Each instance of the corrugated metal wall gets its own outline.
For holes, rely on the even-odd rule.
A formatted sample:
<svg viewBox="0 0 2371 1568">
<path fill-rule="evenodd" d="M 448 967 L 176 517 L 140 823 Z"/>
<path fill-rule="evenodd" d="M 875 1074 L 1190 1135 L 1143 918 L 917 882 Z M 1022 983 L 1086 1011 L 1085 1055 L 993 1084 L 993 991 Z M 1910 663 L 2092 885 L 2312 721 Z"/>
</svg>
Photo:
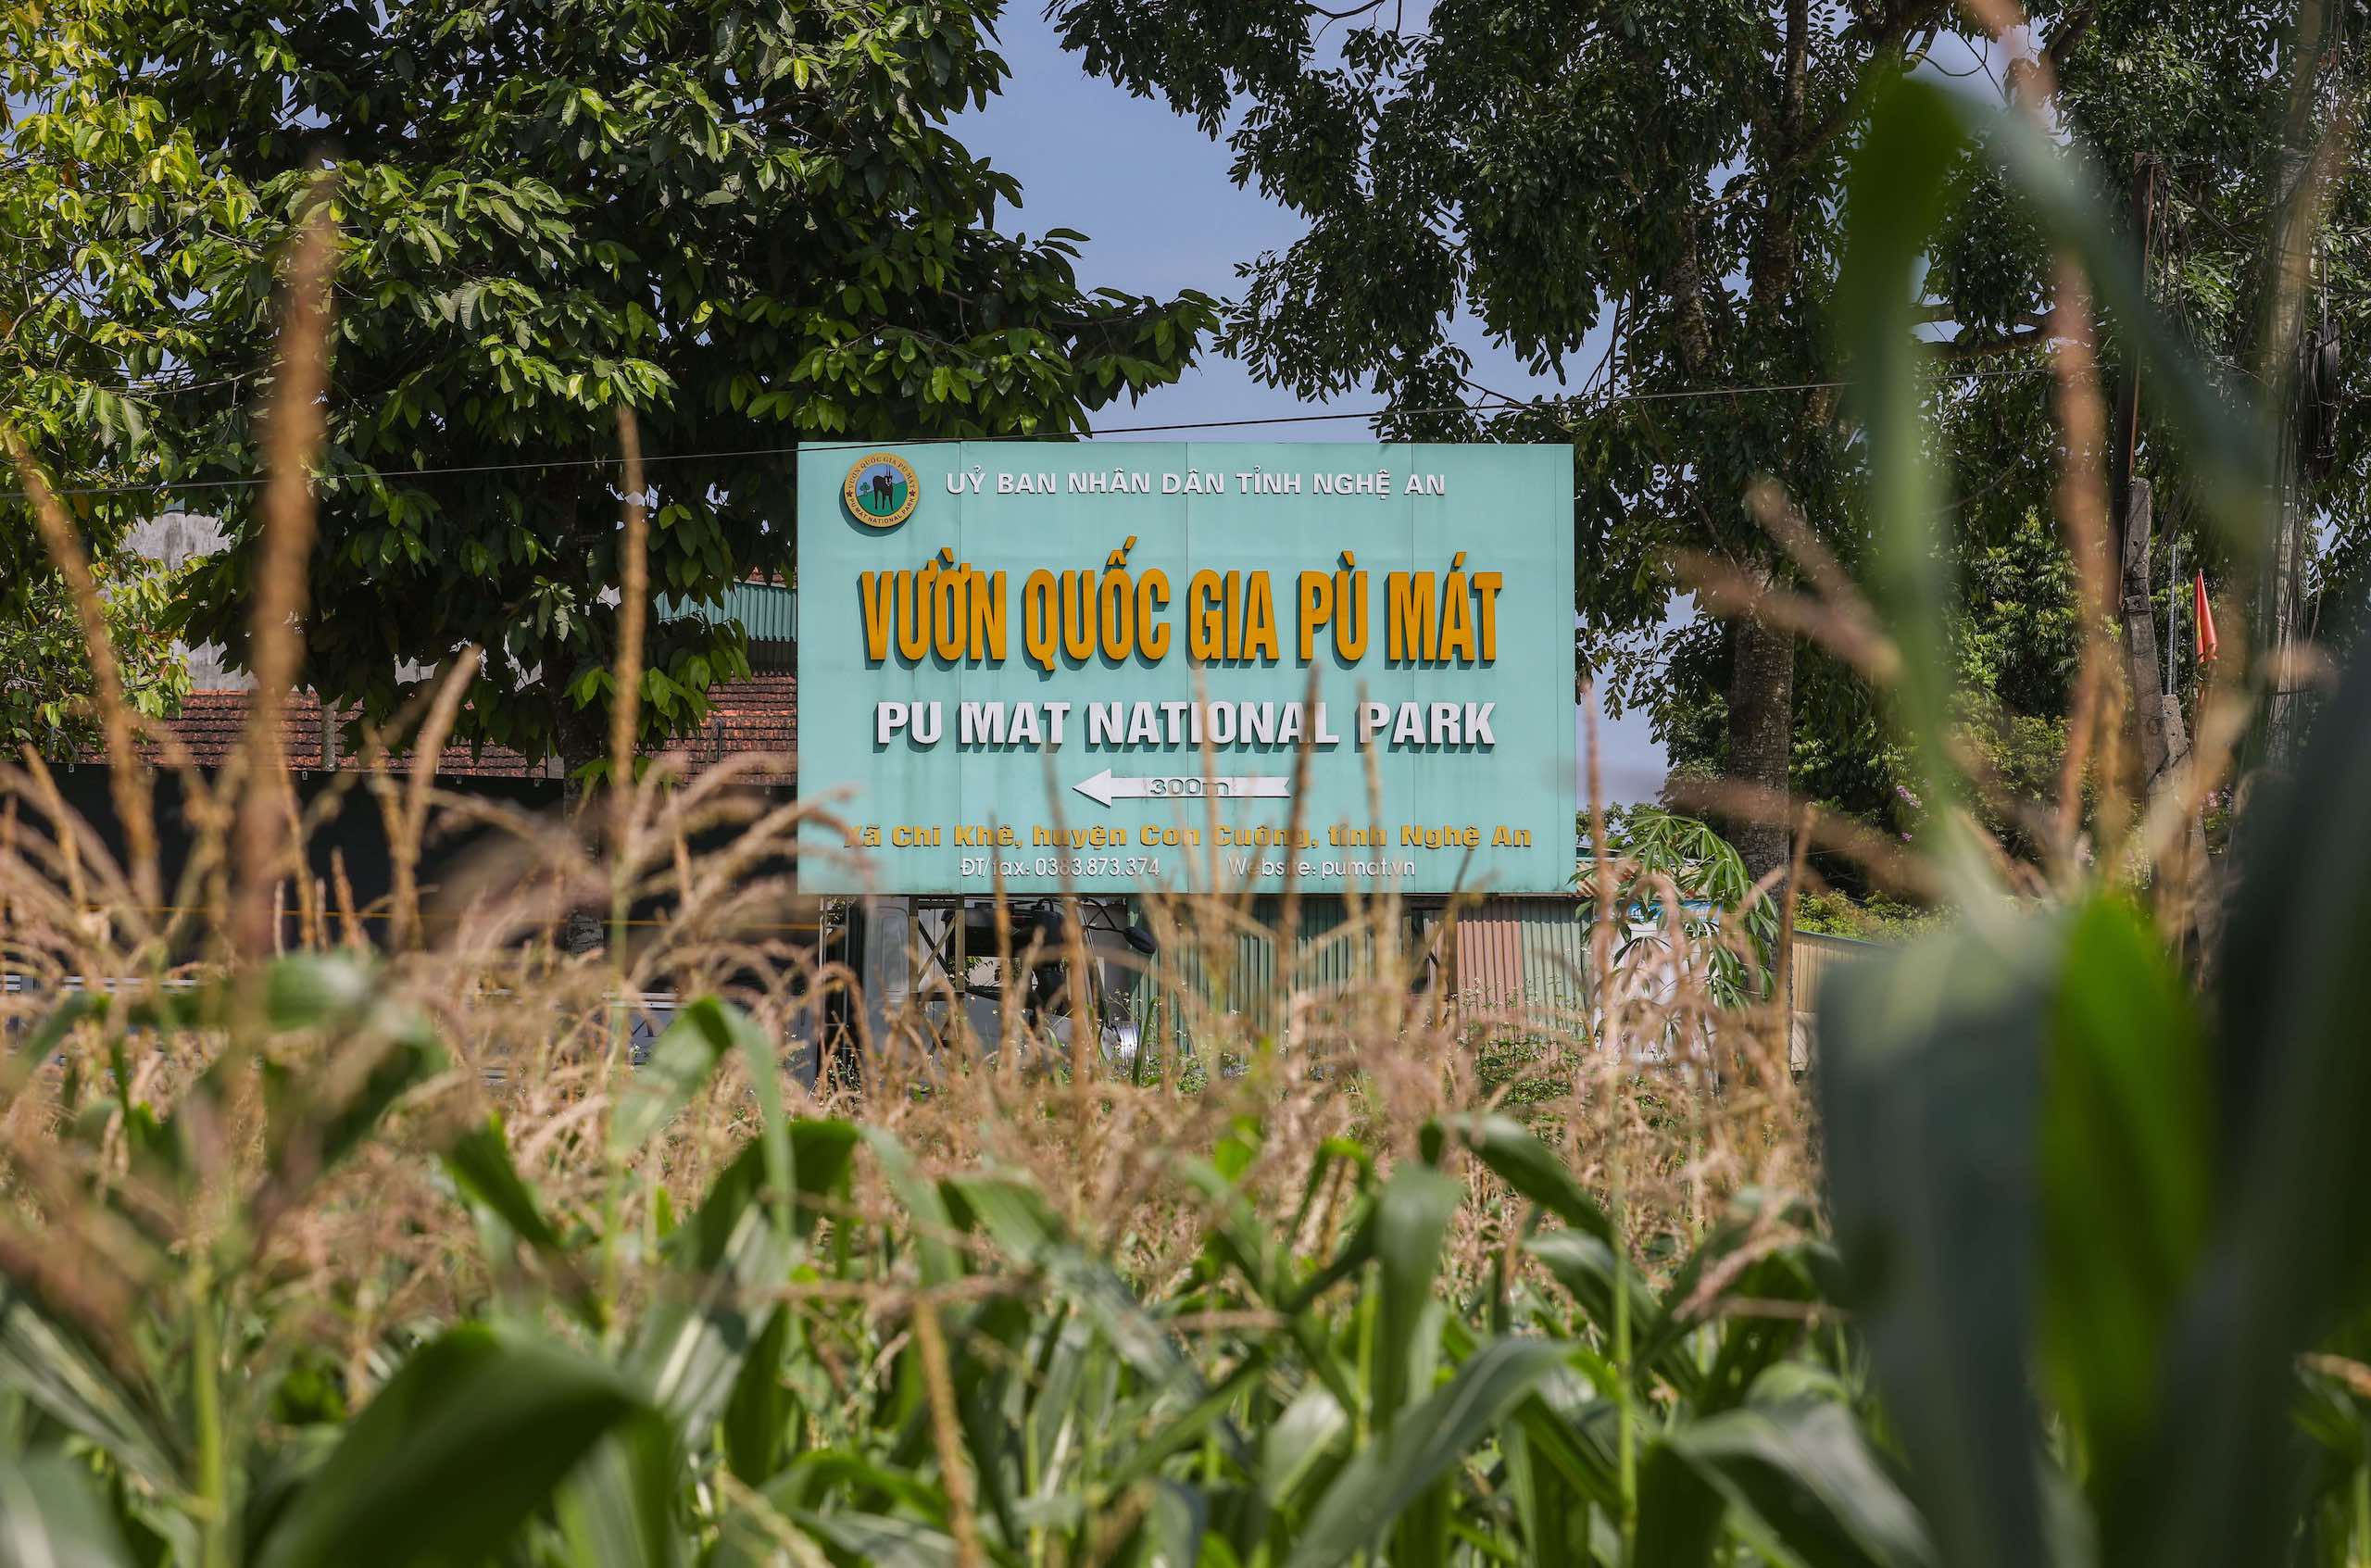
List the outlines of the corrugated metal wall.
<svg viewBox="0 0 2371 1568">
<path fill-rule="evenodd" d="M 1255 928 L 1240 929 L 1214 954 L 1207 945 L 1189 945 L 1176 954 L 1165 950 L 1154 962 L 1155 992 L 1183 988 L 1214 1013 L 1237 1015 L 1253 1034 L 1273 1033 L 1281 1022 L 1278 1010 L 1283 990 L 1324 991 L 1347 985 L 1376 972 L 1377 936 L 1373 925 L 1349 931 L 1346 899 L 1336 895 L 1311 895 L 1300 899 L 1290 973 L 1280 975 L 1276 946 L 1270 935 L 1284 916 L 1282 897 L 1265 897 L 1254 900 L 1249 914 Z M 1192 1010 L 1168 1002 L 1167 1034 L 1173 1039 L 1181 1038 Z"/>
<path fill-rule="evenodd" d="M 1569 896 L 1494 897 L 1457 916 L 1453 995 L 1473 1005 L 1500 1009 L 1527 1003 L 1548 1006 L 1577 1006 L 1583 990 L 1589 940 L 1588 927 L 1578 918 L 1579 901 Z"/>
<path fill-rule="evenodd" d="M 1452 1000 L 1473 1008 L 1585 1010 L 1590 931 L 1572 896 L 1493 897 L 1458 913 L 1453 941 L 1447 945 L 1447 982 Z M 1154 961 L 1151 985 L 1138 989 L 1137 1005 L 1148 1040 L 1160 1039 L 1173 1048 L 1190 1047 L 1190 1022 L 1201 1010 L 1236 1017 L 1249 1035 L 1273 1035 L 1280 1024 L 1277 956 L 1268 933 L 1283 916 L 1281 898 L 1262 897 L 1250 909 L 1256 927 L 1239 930 L 1215 953 L 1197 945 L 1163 951 Z M 1300 901 L 1291 981 L 1303 992 L 1323 992 L 1353 984 L 1376 970 L 1377 933 L 1348 931 L 1346 900 L 1336 896 L 1311 896 Z M 1797 935 L 1793 960 L 1792 1065 L 1807 1068 L 1813 1049 L 1809 1025 L 1820 982 L 1833 965 L 1853 961 L 1875 949 L 1867 942 L 1805 933 Z M 1441 917 L 1438 909 L 1409 908 L 1401 935 L 1411 965 L 1419 960 L 1428 924 Z M 1173 993 L 1181 989 L 1198 1000 L 1198 1006 L 1180 1006 Z"/>
<path fill-rule="evenodd" d="M 1798 1073 L 1809 1070 L 1815 1047 L 1815 1014 L 1821 985 L 1838 967 L 1850 964 L 1878 950 L 1878 945 L 1861 940 L 1815 933 L 1797 933 L 1792 951 L 1789 1029 L 1789 1067 Z"/>
</svg>

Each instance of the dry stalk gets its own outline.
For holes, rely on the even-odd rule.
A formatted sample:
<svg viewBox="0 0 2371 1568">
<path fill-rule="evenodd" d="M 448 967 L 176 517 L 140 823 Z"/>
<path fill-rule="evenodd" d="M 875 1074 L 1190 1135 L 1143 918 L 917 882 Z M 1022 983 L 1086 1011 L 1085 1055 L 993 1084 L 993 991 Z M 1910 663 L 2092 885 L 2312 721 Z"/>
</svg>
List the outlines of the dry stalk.
<svg viewBox="0 0 2371 1568">
<path fill-rule="evenodd" d="M 237 950 L 252 958 L 268 954 L 275 945 L 270 893 L 286 868 L 291 847 L 284 834 L 285 802 L 293 792 L 286 767 L 282 718 L 304 661 L 301 624 L 308 601 L 308 564 L 316 533 L 310 473 L 325 440 L 332 279 L 338 241 L 325 175 L 315 186 L 310 210 L 291 248 L 276 384 L 265 426 L 266 483 L 262 502 L 262 546 L 257 568 L 249 659 L 257 683 L 243 748 L 244 765 L 226 769 L 220 788 L 236 794 L 239 805 L 232 935 Z"/>
<path fill-rule="evenodd" d="M 2054 847 L 2064 879 L 2081 875 L 2076 849 L 2081 831 L 2083 783 L 2088 771 L 2099 779 L 2101 799 L 2094 819 L 2104 838 L 2121 834 L 2121 790 L 2112 749 L 2123 721 L 2123 691 L 2111 636 L 2114 594 L 2103 454 L 2107 415 L 2099 386 L 2089 282 L 2071 259 L 2059 262 L 2051 324 L 2056 410 L 2064 447 L 2055 501 L 2070 553 L 2076 565 L 2081 608 L 2082 646 L 2065 755 L 2062 761 Z M 2102 755 L 2097 771 L 2089 767 L 2095 749 Z"/>
<path fill-rule="evenodd" d="M 609 734 L 611 840 L 613 852 L 622 859 L 629 855 L 634 770 L 638 729 L 638 701 L 648 608 L 647 522 L 644 465 L 637 417 L 630 406 L 621 404 L 615 416 L 623 464 L 623 517 L 618 648 Z"/>
<path fill-rule="evenodd" d="M 12 425 L 0 420 L 0 437 L 31 499 L 36 525 L 45 550 L 68 584 L 94 674 L 94 692 L 109 767 L 112 801 L 125 833 L 132 886 L 143 909 L 161 902 L 153 799 L 144 771 L 136 765 L 136 719 L 123 688 L 120 670 L 107 627 L 103 602 L 77 529 Z"/>
<path fill-rule="evenodd" d="M 938 1319 L 938 1303 L 925 1295 L 914 1299 L 911 1320 L 916 1345 L 921 1352 L 932 1416 L 933 1437 L 937 1453 L 959 1568 L 979 1568 L 984 1561 L 975 1514 L 972 1478 L 963 1457 L 953 1387 L 946 1343 Z"/>
</svg>

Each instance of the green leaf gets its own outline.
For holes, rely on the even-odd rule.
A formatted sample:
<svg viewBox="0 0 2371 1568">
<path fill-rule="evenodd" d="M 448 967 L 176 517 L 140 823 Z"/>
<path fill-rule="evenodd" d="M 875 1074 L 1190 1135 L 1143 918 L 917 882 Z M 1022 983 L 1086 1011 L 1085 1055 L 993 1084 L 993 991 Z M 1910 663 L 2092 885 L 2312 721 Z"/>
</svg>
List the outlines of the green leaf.
<svg viewBox="0 0 2371 1568">
<path fill-rule="evenodd" d="M 298 954 L 273 960 L 266 969 L 265 997 L 268 1020 L 272 1029 L 284 1031 L 320 1027 L 346 1020 L 363 1011 L 375 999 L 370 968 L 361 960 L 345 954 Z"/>
<path fill-rule="evenodd" d="M 1836 1241 L 1846 1264 L 1846 1301 L 1863 1323 L 1890 1421 L 1911 1462 L 1913 1488 L 1936 1536 L 1938 1561 L 1960 1566 L 2046 1562 L 2037 1475 L 2040 1461 L 2028 1354 L 2039 1279 L 2039 1092 L 2045 1034 L 2059 973 L 2064 925 L 2057 920 L 2019 920 L 1994 907 L 1969 912 L 1962 926 L 1836 972 L 1820 997 L 1821 1106 Z"/>
<path fill-rule="evenodd" d="M 2070 920 L 2042 1092 L 2042 1370 L 2087 1465 L 2092 1499 L 2112 1538 L 2143 1524 L 2127 1510 L 2149 1505 L 2146 1480 L 2164 1350 L 2185 1291 L 2194 1276 L 2209 1221 L 2214 1156 L 2203 1040 L 2187 988 L 2141 913 L 2118 901 L 2098 898 Z"/>
<path fill-rule="evenodd" d="M 953 1283 L 966 1273 L 961 1253 L 951 1238 L 959 1228 L 938 1187 L 922 1175 L 911 1156 L 888 1130 L 868 1124 L 861 1131 L 895 1196 L 906 1208 L 914 1226 L 913 1246 L 925 1285 L 936 1286 Z"/>
<path fill-rule="evenodd" d="M 113 1521 L 107 1515 L 92 1487 L 88 1469 L 56 1453 L 39 1453 L 14 1460 L 0 1458 L 0 1568 L 129 1568 L 132 1561 Z"/>
<path fill-rule="evenodd" d="M 313 1183 L 354 1151 L 403 1096 L 445 1070 L 450 1060 L 423 1014 L 370 994 L 359 1005 L 312 1015 L 325 1027 L 349 1026 L 347 1050 L 370 1050 L 377 1054 L 360 1085 L 346 1090 L 342 1083 L 341 1063 L 334 1058 L 302 1083 L 292 1079 L 273 1062 L 265 1063 L 264 1081 L 272 1118 L 268 1138 L 272 1190 L 284 1196 Z M 309 987 L 311 999 L 326 1001 L 328 994 Z M 291 960 L 274 964 L 275 983 Z"/>
<path fill-rule="evenodd" d="M 648 1060 L 635 1070 L 621 1093 L 608 1127 L 608 1150 L 613 1160 L 635 1153 L 706 1085 L 724 1052 L 734 1046 L 733 1025 L 724 1018 L 724 1006 L 713 997 L 702 997 L 682 1010 L 652 1046 Z"/>
<path fill-rule="evenodd" d="M 646 1383 L 652 1402 L 670 1415 L 685 1441 L 696 1440 L 721 1414 L 774 1304 L 772 1294 L 788 1277 L 792 1248 L 759 1209 L 742 1209 L 711 1273 L 664 1281 L 660 1297 L 645 1311 L 624 1364 Z"/>
<path fill-rule="evenodd" d="M 797 1216 L 790 1234 L 770 1222 L 770 1208 L 759 1204 L 766 1149 L 753 1141 L 719 1174 L 691 1222 L 677 1231 L 666 1248 L 680 1273 L 667 1282 L 639 1324 L 626 1361 L 689 1442 L 723 1415 L 736 1474 L 758 1480 L 772 1473 L 771 1458 L 761 1468 L 754 1455 L 772 1453 L 785 1400 L 779 1385 L 780 1364 L 790 1324 L 773 1295 L 787 1281 L 797 1245 L 811 1234 L 819 1211 L 808 1198 L 845 1189 L 856 1133 L 846 1122 L 800 1121 L 784 1129 L 801 1185 L 783 1209 Z"/>
<path fill-rule="evenodd" d="M 342 1441 L 288 1508 L 256 1558 L 257 1568 L 305 1568 L 332 1561 L 345 1568 L 403 1568 L 425 1557 L 472 1562 L 496 1553 L 605 1437 L 652 1413 L 630 1386 L 605 1367 L 545 1346 L 501 1336 L 485 1328 L 463 1326 L 416 1350 L 350 1426 Z"/>
<path fill-rule="evenodd" d="M 660 1423 L 637 1420 L 609 1433 L 564 1481 L 554 1498 L 554 1515 L 569 1549 L 571 1568 L 669 1568 L 681 1560 L 681 1535 L 674 1518 L 674 1500 L 682 1461 Z"/>
<path fill-rule="evenodd" d="M 1601 1206 L 1587 1192 L 1556 1152 L 1513 1119 L 1501 1115 L 1475 1115 L 1447 1119 L 1446 1126 L 1461 1137 L 1478 1160 L 1517 1193 L 1562 1221 L 1566 1225 L 1611 1246 L 1614 1239 L 1612 1223 Z"/>
<path fill-rule="evenodd" d="M 1434 1286 L 1448 1223 L 1465 1193 L 1462 1185 L 1431 1168 L 1411 1162 L 1395 1167 L 1378 1193 L 1374 1212 L 1374 1248 L 1379 1269 L 1380 1321 L 1372 1414 L 1378 1423 L 1388 1420 L 1405 1405 L 1429 1392 L 1437 1361 L 1439 1308 Z"/>
<path fill-rule="evenodd" d="M 953 1537 L 942 1530 L 908 1520 L 850 1512 L 823 1514 L 801 1512 L 791 1516 L 793 1522 L 808 1534 L 845 1553 L 849 1560 L 875 1568 L 958 1568 L 960 1559 Z"/>
<path fill-rule="evenodd" d="M 746 1210 L 761 1198 L 766 1179 L 767 1152 L 761 1141 L 752 1140 L 718 1173 L 693 1217 L 670 1238 L 669 1248 L 682 1266 L 702 1274 L 719 1267 Z M 822 1199 L 847 1192 L 859 1132 L 852 1123 L 828 1119 L 797 1119 L 785 1130 L 794 1151 L 791 1162 L 796 1172 L 794 1239 L 809 1239 L 822 1214 Z"/>
<path fill-rule="evenodd" d="M 1524 1243 L 1524 1250 L 1540 1261 L 1574 1298 L 1589 1323 L 1610 1339 L 1614 1331 L 1616 1290 L 1627 1294 L 1629 1320 L 1642 1331 L 1660 1314 L 1660 1306 L 1636 1271 L 1596 1236 L 1566 1229 L 1537 1234 Z"/>
<path fill-rule="evenodd" d="M 2220 1008 L 2214 1029 L 2221 1198 L 2195 1290 L 2174 1331 L 2161 1382 L 2166 1395 L 2147 1474 L 2150 1496 L 2134 1503 L 2151 1528 L 2139 1541 L 2103 1541 L 2111 1562 L 2177 1567 L 2274 1561 L 2295 1521 L 2289 1413 L 2296 1397 L 2293 1360 L 2360 1307 L 2371 1279 L 2371 1140 L 2362 1135 L 2362 1107 L 2371 1103 L 2371 1007 L 2365 1004 L 2365 955 L 2371 952 L 2371 827 L 2352 784 L 2371 775 L 2371 664 L 2358 652 L 2314 725 L 2312 739 L 2289 779 L 2271 782 L 2247 813 L 2233 858 L 2245 875 L 2223 919 L 2224 944 L 2214 966 Z"/>
<path fill-rule="evenodd" d="M 560 1236 L 542 1212 L 537 1198 L 518 1173 L 511 1159 L 499 1113 L 489 1113 L 487 1120 L 457 1138 L 445 1153 L 444 1166 L 465 1198 L 487 1208 L 525 1242 L 539 1250 L 556 1254 L 563 1250 Z"/>
<path fill-rule="evenodd" d="M 1766 1247 L 1769 1223 L 1812 1230 L 1818 1221 L 1807 1209 L 1781 1216 L 1762 1215 L 1760 1196 L 1749 1196 L 1688 1256 L 1673 1275 L 1638 1340 L 1637 1358 L 1645 1368 L 1664 1378 L 1703 1415 L 1739 1404 L 1768 1369 L 1778 1364 L 1803 1338 L 1804 1323 L 1757 1312 L 1722 1318 L 1719 1305 L 1731 1298 L 1810 1304 L 1825 1302 L 1838 1269 L 1832 1248 L 1807 1236 L 1737 1266 L 1737 1249 L 1750 1243 Z M 1711 1370 L 1702 1370 L 1687 1340 L 1709 1320 L 1715 1322 L 1717 1347 Z M 1709 1273 L 1719 1282 L 1708 1299 L 1696 1301 Z"/>
<path fill-rule="evenodd" d="M 1376 1541 L 1408 1506 L 1479 1443 L 1490 1436 L 1516 1406 L 1566 1363 L 1565 1347 L 1543 1340 L 1504 1339 L 1489 1343 L 1466 1361 L 1449 1383 L 1399 1414 L 1381 1440 L 1360 1452 L 1334 1479 L 1286 1560 L 1286 1568 L 1332 1568 Z"/>
<path fill-rule="evenodd" d="M 21 1047 L 27 1057 L 36 1061 L 46 1060 L 84 1021 L 105 1021 L 108 1016 L 112 998 L 105 993 L 82 992 L 69 994 L 50 1010 L 25 1038 Z M 119 1091 L 128 1093 L 128 1085 L 121 1085 Z"/>
<path fill-rule="evenodd" d="M 1349 1417 L 1329 1390 L 1319 1385 L 1305 1389 L 1273 1420 L 1260 1436 L 1257 1476 L 1260 1490 L 1273 1508 L 1287 1507 L 1301 1484 L 1312 1474 L 1349 1425 Z"/>
<path fill-rule="evenodd" d="M 1728 1523 L 1723 1495 L 1667 1441 L 1650 1444 L 1637 1461 L 1636 1541 L 1631 1568 L 1707 1568 Z"/>
<path fill-rule="evenodd" d="M 710 995 L 684 1006 L 653 1047 L 650 1060 L 636 1072 L 611 1123 L 608 1148 L 613 1160 L 638 1149 L 701 1089 L 727 1051 L 742 1053 L 760 1110 L 759 1150 L 772 1199 L 767 1207 L 783 1236 L 811 1230 L 814 1216 L 799 1217 L 792 1198 L 800 1190 L 795 1141 L 784 1111 L 777 1043 L 743 1010 Z"/>
<path fill-rule="evenodd" d="M 0 1386 L 13 1391 L 153 1487 L 170 1492 L 182 1485 L 177 1446 L 169 1428 L 137 1391 L 128 1386 L 85 1343 L 82 1336 L 54 1320 L 19 1285 L 0 1282 Z"/>
<path fill-rule="evenodd" d="M 1662 1449 L 1686 1464 L 1730 1508 L 1750 1518 L 1748 1537 L 1774 1543 L 1807 1568 L 1918 1568 L 1935 1558 L 1917 1512 L 1879 1467 L 1846 1408 L 1829 1404 L 1745 1408 L 1712 1418 L 1677 1424 L 1660 1440 Z"/>
<path fill-rule="evenodd" d="M 959 1177 L 946 1183 L 950 1213 L 964 1229 L 972 1220 L 1010 1256 L 1031 1271 L 1044 1273 L 1129 1366 L 1156 1388 L 1175 1388 L 1190 1399 L 1201 1394 L 1201 1385 L 1163 1328 L 1148 1315 L 1129 1287 L 1108 1264 L 1085 1252 L 1035 1187 L 1008 1177 Z"/>
<path fill-rule="evenodd" d="M 1958 809 L 1964 791 L 1946 738 L 1952 733 L 1954 670 L 1944 637 L 1953 602 L 1945 550 L 1938 533 L 1944 499 L 1923 428 L 1925 348 L 1913 337 L 1913 278 L 1945 208 L 1950 175 L 1967 145 L 1966 126 L 1947 98 L 1919 84 L 1893 81 L 1875 93 L 1863 141 L 1851 162 L 1847 183 L 1848 241 L 1836 297 L 1854 304 L 1838 314 L 1853 408 L 1863 423 L 1870 459 L 1869 508 L 1878 521 L 1870 586 L 1902 659 L 1891 703 L 1918 768 L 1928 819 L 1947 835 L 1939 847 L 1952 873 L 1974 887 L 1991 881 Z"/>
<path fill-rule="evenodd" d="M 792 1335 L 793 1319 L 787 1307 L 778 1305 L 768 1314 L 757 1338 L 744 1359 L 722 1415 L 722 1439 L 727 1466 L 743 1483 L 757 1486 L 774 1474 L 782 1461 L 792 1409 L 791 1397 L 783 1381 L 783 1360 Z"/>
</svg>

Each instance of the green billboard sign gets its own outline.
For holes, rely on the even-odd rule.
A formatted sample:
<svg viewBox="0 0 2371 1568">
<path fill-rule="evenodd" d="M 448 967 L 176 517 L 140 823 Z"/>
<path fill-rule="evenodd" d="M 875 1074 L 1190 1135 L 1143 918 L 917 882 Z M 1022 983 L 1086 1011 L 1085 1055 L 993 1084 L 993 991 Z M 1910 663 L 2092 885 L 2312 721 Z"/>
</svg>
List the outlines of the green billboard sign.
<svg viewBox="0 0 2371 1568">
<path fill-rule="evenodd" d="M 1404 892 L 1563 890 L 1574 872 L 1576 797 L 1570 448 L 1546 445 L 983 443 L 803 446 L 797 511 L 799 794 L 834 812 L 851 854 L 812 857 L 800 877 L 813 890 L 922 893 L 1169 890 L 1282 886 L 1288 870 L 1311 892 L 1394 884 Z"/>
</svg>

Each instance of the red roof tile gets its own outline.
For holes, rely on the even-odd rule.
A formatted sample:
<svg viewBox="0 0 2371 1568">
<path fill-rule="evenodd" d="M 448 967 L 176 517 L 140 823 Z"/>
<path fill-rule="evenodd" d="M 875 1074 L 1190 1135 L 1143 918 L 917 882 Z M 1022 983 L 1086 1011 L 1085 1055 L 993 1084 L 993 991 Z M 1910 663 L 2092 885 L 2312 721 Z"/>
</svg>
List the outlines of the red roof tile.
<svg viewBox="0 0 2371 1568">
<path fill-rule="evenodd" d="M 695 773 L 731 756 L 757 751 L 781 759 L 748 776 L 754 784 L 795 784 L 796 676 L 786 673 L 759 675 L 712 687 L 709 716 L 696 734 L 679 739 L 677 748 L 686 752 Z M 208 690 L 189 693 L 179 716 L 168 723 L 191 762 L 203 768 L 220 765 L 241 746 L 254 695 L 251 690 Z M 320 700 L 309 692 L 292 694 L 282 711 L 283 748 L 291 769 L 319 771 L 323 766 L 323 723 Z M 456 777 L 540 777 L 545 770 L 506 747 L 447 746 L 437 763 L 438 774 Z M 358 766 L 358 759 L 342 748 L 335 764 L 343 769 Z"/>
</svg>

